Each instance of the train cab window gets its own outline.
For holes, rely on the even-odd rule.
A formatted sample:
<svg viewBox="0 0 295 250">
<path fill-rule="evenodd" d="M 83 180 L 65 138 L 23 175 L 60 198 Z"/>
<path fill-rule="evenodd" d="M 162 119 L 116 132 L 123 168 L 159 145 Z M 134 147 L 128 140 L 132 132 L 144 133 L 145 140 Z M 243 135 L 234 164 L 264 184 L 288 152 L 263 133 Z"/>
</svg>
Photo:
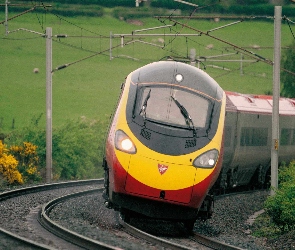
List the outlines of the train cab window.
<svg viewBox="0 0 295 250">
<path fill-rule="evenodd" d="M 291 143 L 291 141 L 292 131 L 293 133 L 292 129 L 288 129 L 284 128 L 282 130 L 281 128 L 280 141 L 280 145 L 290 145 Z"/>
<path fill-rule="evenodd" d="M 268 133 L 268 129 L 266 128 L 256 128 L 242 127 L 241 130 L 240 145 L 243 146 L 266 146 L 267 144 Z"/>
<path fill-rule="evenodd" d="M 141 88 L 139 96 L 139 105 L 137 105 L 137 114 L 144 116 L 144 118 L 173 125 L 180 126 L 188 126 L 199 128 L 204 128 L 207 126 L 208 114 L 210 105 L 209 101 L 196 93 L 185 90 L 162 86 L 156 86 L 150 87 L 146 86 Z"/>
</svg>

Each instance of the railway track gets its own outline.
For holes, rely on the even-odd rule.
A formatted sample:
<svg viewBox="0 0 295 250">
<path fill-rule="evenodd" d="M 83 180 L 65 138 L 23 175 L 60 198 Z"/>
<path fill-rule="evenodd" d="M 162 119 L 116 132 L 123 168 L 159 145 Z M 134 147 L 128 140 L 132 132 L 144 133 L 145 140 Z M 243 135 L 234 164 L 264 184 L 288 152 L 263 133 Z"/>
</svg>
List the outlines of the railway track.
<svg viewBox="0 0 295 250">
<path fill-rule="evenodd" d="M 15 199 L 19 200 L 23 195 L 31 195 L 40 192 L 46 192 L 54 190 L 59 190 L 63 188 L 67 189 L 73 186 L 77 188 L 77 186 L 84 187 L 80 190 L 68 191 L 68 193 L 64 195 L 59 194 L 55 197 L 40 205 L 35 208 L 35 216 L 45 228 L 55 235 L 58 243 L 62 238 L 66 243 L 61 244 L 57 243 L 58 245 L 69 244 L 65 247 L 56 248 L 54 245 L 47 244 L 43 244 L 42 241 L 37 242 L 25 236 L 8 229 L 0 227 L 0 237 L 4 236 L 8 240 L 12 240 L 14 245 L 17 243 L 22 246 L 22 249 L 50 249 L 117 249 L 121 249 L 112 245 L 83 236 L 76 232 L 69 230 L 50 219 L 50 212 L 58 205 L 70 199 L 79 199 L 88 195 L 95 195 L 95 200 L 98 193 L 102 191 L 102 180 L 94 180 L 87 182 L 71 182 L 33 187 L 11 191 L 0 194 L 0 207 L 3 207 L 3 202 L 11 199 Z M 172 238 L 164 237 L 159 237 L 146 232 L 126 223 L 119 217 L 119 222 L 122 226 L 121 231 L 124 231 L 130 235 L 150 243 L 154 246 L 171 249 L 199 249 L 203 250 L 212 249 L 237 249 L 241 250 L 242 248 L 236 247 L 211 239 L 208 237 L 195 233 L 191 235 L 183 237 L 176 237 Z M 42 230 L 36 229 L 41 232 Z"/>
<path fill-rule="evenodd" d="M 74 245 L 63 242 L 59 239 L 50 235 L 44 230 L 36 225 L 36 219 L 38 215 L 38 212 L 46 199 L 51 199 L 55 196 L 57 197 L 68 193 L 77 192 L 77 190 L 95 190 L 95 187 L 102 186 L 103 180 L 101 179 L 97 179 L 93 180 L 88 180 L 57 183 L 41 185 L 23 188 L 4 192 L 0 194 L 0 212 L 1 216 L 0 227 L 0 233 L 1 239 L 0 248 L 4 249 L 8 247 L 7 244 L 11 246 L 18 247 L 18 246 L 22 249 L 59 249 L 58 245 L 69 247 L 68 249 L 75 249 Z M 57 240 L 56 244 L 53 242 Z M 36 231 L 39 233 L 36 235 Z"/>
<path fill-rule="evenodd" d="M 42 210 L 40 214 L 39 221 L 41 225 L 49 231 L 63 239 L 64 239 L 84 249 L 88 249 L 93 250 L 97 249 L 114 250 L 118 250 L 121 249 L 114 246 L 108 245 L 102 242 L 94 240 L 90 238 L 86 237 L 59 225 L 49 218 L 49 214 L 52 209 L 58 204 L 67 200 L 67 199 L 71 199 L 76 197 L 83 196 L 94 193 L 102 191 L 103 187 L 102 188 L 91 190 L 84 191 L 57 198 L 53 200 L 42 206 Z"/>
<path fill-rule="evenodd" d="M 198 249 L 202 250 L 213 249 L 236 250 L 241 250 L 242 248 L 237 247 L 221 242 L 212 239 L 203 235 L 195 233 L 187 237 L 187 234 L 184 239 L 181 239 L 179 243 L 164 237 L 159 237 L 152 234 L 146 232 L 135 227 L 128 223 L 124 222 L 120 216 L 118 216 L 118 220 L 124 231 L 129 234 L 137 238 L 139 238 L 156 246 L 163 248 L 180 250 L 187 249 Z M 70 241 L 76 244 L 84 247 L 88 249 L 119 249 L 105 244 L 101 245 L 101 243 L 91 239 L 70 231 L 59 225 L 55 223 L 50 219 L 48 215 L 50 212 L 56 205 L 69 199 L 82 197 L 88 194 L 94 193 L 91 191 L 87 191 L 73 194 L 53 200 L 43 206 L 41 218 L 46 221 L 45 223 L 47 228 L 51 231 L 53 227 L 56 235 L 57 234 L 64 238 L 65 236 Z M 193 247 L 186 246 L 188 241 Z"/>
<path fill-rule="evenodd" d="M 141 230 L 123 221 L 120 216 L 120 224 L 124 227 L 125 231 L 136 237 L 141 238 L 149 242 L 151 242 L 161 247 L 170 249 L 179 250 L 193 250 L 191 249 L 208 250 L 214 249 L 217 250 L 243 250 L 242 248 L 236 247 L 213 239 L 205 236 L 198 233 L 192 233 L 183 237 L 177 237 L 173 239 L 165 237 L 159 237 Z"/>
</svg>

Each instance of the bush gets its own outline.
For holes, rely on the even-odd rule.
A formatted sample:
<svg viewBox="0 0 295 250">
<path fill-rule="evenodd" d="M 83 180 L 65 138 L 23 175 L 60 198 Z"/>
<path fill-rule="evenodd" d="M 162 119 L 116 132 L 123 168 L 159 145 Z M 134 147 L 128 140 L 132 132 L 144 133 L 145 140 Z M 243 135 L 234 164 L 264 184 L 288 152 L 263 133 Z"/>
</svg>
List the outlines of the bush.
<svg viewBox="0 0 295 250">
<path fill-rule="evenodd" d="M 32 183 L 38 181 L 42 180 L 41 179 L 39 168 L 39 158 L 37 152 L 37 146 L 29 142 L 23 142 L 23 145 L 20 146 L 16 145 L 12 146 L 9 148 L 9 152 L 17 159 L 18 163 L 18 169 L 21 174 L 23 179 L 25 183 Z"/>
<path fill-rule="evenodd" d="M 75 121 L 69 121 L 57 128 L 53 128 L 52 143 L 52 156 L 53 180 L 61 180 L 84 179 L 95 178 L 102 177 L 102 171 L 101 164 L 103 156 L 104 144 L 104 139 L 107 126 L 106 121 L 90 120 L 82 118 Z M 39 164 L 42 178 L 45 178 L 46 168 L 46 133 L 45 128 L 40 128 L 35 118 L 33 118 L 31 126 L 23 128 L 19 130 L 15 130 L 8 134 L 5 140 L 9 145 L 20 145 L 24 142 L 30 142 L 37 146 L 36 150 L 39 158 Z"/>
<path fill-rule="evenodd" d="M 282 231 L 286 231 L 290 230 L 295 229 L 295 160 L 287 166 L 282 166 L 279 170 L 279 187 L 274 196 L 269 196 L 265 203 L 265 209 L 274 222 Z"/>
<path fill-rule="evenodd" d="M 21 184 L 23 183 L 23 179 L 20 173 L 17 168 L 18 164 L 18 162 L 13 155 L 9 154 L 9 150 L 7 148 L 5 144 L 4 145 L 0 139 L 0 165 L 1 183 L 2 185 L 7 183 L 10 184 L 16 183 Z"/>
</svg>

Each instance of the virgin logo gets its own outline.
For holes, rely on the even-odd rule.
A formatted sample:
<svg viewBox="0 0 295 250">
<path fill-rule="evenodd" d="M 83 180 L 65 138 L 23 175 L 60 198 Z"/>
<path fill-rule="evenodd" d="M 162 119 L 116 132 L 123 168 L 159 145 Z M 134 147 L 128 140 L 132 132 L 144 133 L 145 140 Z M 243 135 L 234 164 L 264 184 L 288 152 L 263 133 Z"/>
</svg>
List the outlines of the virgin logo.
<svg viewBox="0 0 295 250">
<path fill-rule="evenodd" d="M 168 166 L 162 164 L 158 164 L 158 169 L 161 175 L 165 173 L 167 171 L 168 167 Z"/>
</svg>

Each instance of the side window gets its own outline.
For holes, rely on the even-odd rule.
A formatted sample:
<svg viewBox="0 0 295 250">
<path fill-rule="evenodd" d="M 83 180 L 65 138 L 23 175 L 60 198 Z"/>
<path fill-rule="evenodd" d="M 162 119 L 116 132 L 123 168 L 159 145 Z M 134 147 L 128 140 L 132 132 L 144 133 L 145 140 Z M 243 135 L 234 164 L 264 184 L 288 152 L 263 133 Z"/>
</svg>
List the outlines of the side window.
<svg viewBox="0 0 295 250">
<path fill-rule="evenodd" d="M 268 129 L 266 128 L 250 128 L 244 127 L 240 129 L 242 130 L 241 131 L 240 146 L 265 146 L 267 145 L 268 133 Z"/>
<path fill-rule="evenodd" d="M 282 130 L 281 128 L 280 141 L 280 145 L 289 145 L 291 144 L 291 140 L 292 132 L 294 133 L 295 132 L 291 130 L 293 129 L 289 129 L 283 128 Z"/>
<path fill-rule="evenodd" d="M 252 140 L 253 146 L 265 146 L 267 145 L 268 129 L 266 128 L 253 128 L 253 138 Z"/>
<path fill-rule="evenodd" d="M 252 128 L 247 128 L 243 127 L 242 129 L 241 127 L 241 135 L 240 142 L 240 146 L 249 146 L 251 143 L 251 131 L 250 129 Z"/>
</svg>

